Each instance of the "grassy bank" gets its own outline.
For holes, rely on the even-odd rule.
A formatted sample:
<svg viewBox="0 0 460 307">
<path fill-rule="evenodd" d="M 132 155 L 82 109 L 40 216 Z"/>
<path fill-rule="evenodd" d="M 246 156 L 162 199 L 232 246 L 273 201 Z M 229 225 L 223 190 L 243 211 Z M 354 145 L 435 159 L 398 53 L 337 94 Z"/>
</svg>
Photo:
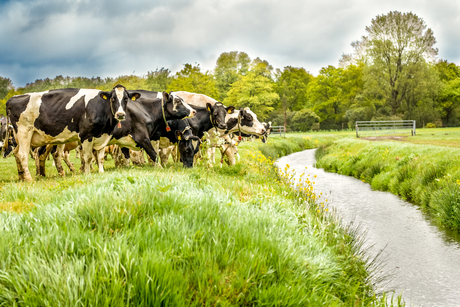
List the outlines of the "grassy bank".
<svg viewBox="0 0 460 307">
<path fill-rule="evenodd" d="M 50 177 L 28 184 L 11 181 L 16 174 L 8 172 L 0 189 L 0 201 L 3 205 L 0 215 L 0 305 L 43 306 L 47 305 L 108 306 L 142 305 L 157 306 L 237 305 L 294 306 L 358 306 L 383 305 L 384 298 L 376 298 L 370 285 L 368 267 L 356 234 L 339 223 L 335 218 L 304 200 L 308 197 L 279 182 L 280 178 L 268 158 L 258 152 L 260 141 L 240 144 L 241 161 L 234 167 L 184 169 L 178 164 L 170 164 L 163 170 L 148 166 L 114 169 L 108 161 L 106 174 L 75 175 L 59 178 L 52 167 L 48 167 Z M 14 158 L 1 161 L 1 169 L 13 168 Z M 296 146 L 304 147 L 303 137 L 288 140 Z M 268 145 L 278 149 L 280 140 L 272 139 Z"/>
<path fill-rule="evenodd" d="M 460 231 L 460 149 L 444 146 L 418 145 L 400 142 L 371 142 L 357 139 L 347 138 L 336 141 L 332 145 L 321 147 L 317 152 L 317 166 L 326 170 L 356 177 L 371 184 L 372 189 L 392 192 L 404 199 L 419 205 L 432 215 L 442 226 Z"/>
</svg>

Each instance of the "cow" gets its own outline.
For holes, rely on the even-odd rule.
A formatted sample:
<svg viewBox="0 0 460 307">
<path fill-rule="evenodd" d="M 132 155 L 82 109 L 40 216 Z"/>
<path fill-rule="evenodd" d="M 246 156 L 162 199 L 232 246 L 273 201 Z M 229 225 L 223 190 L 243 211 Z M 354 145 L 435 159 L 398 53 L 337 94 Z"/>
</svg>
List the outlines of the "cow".
<svg viewBox="0 0 460 307">
<path fill-rule="evenodd" d="M 258 120 L 256 115 L 248 108 L 240 108 L 240 110 L 236 110 L 232 107 L 232 109 L 227 112 L 225 121 L 228 128 L 224 129 L 217 128 L 215 129 L 211 129 L 207 131 L 208 138 L 210 142 L 210 147 L 207 154 L 210 158 L 209 163 L 211 167 L 214 161 L 214 155 L 216 146 L 220 148 L 225 147 L 222 151 L 225 155 L 227 155 L 231 165 L 233 165 L 235 160 L 232 156 L 237 152 L 235 147 L 232 151 L 225 148 L 229 147 L 219 143 L 226 143 L 234 148 L 236 145 L 229 141 L 228 135 L 231 133 L 248 134 L 252 134 L 260 136 L 265 134 L 265 129 Z M 200 94 L 186 92 L 183 91 L 174 92 L 181 97 L 193 107 L 198 106 L 205 107 L 208 105 L 214 105 L 219 103 L 218 101 L 208 96 Z"/>
<path fill-rule="evenodd" d="M 144 90 L 128 91 L 142 94 L 142 98 L 128 106 L 127 119 L 120 127 L 117 127 L 113 133 L 113 137 L 109 144 L 115 144 L 125 148 L 137 151 L 144 149 L 151 160 L 156 162 L 157 154 L 151 143 L 158 130 L 169 120 L 178 119 L 195 116 L 196 111 L 189 106 L 184 100 L 172 92 L 171 93 L 161 92 L 153 92 Z M 129 158 L 129 150 L 124 152 Z"/>
<path fill-rule="evenodd" d="M 160 124 L 166 119 L 178 119 L 193 115 L 197 113 L 180 98 L 174 95 L 163 92 L 155 92 L 155 95 L 151 95 L 148 91 L 141 90 L 137 91 L 127 91 L 128 95 L 143 95 L 134 101 L 130 101 L 126 109 L 124 120 L 115 125 L 111 133 L 111 138 L 105 145 L 118 145 L 125 148 L 129 153 L 129 149 L 137 151 L 144 149 L 152 160 L 156 161 L 156 153 L 150 142 L 150 135 L 154 134 Z M 98 150 L 95 155 L 99 168 L 103 170 L 103 165 L 105 150 Z M 82 160 L 82 166 L 86 162 Z"/>
<path fill-rule="evenodd" d="M 135 100 L 140 97 L 140 93 L 128 93 L 123 85 L 117 85 L 109 92 L 91 89 L 82 89 L 74 88 L 51 90 L 43 92 L 23 94 L 14 96 L 7 101 L 6 106 L 7 115 L 13 127 L 14 135 L 18 146 L 13 150 L 17 163 L 19 179 L 29 182 L 33 181 L 28 166 L 28 154 L 31 147 L 38 147 L 50 144 L 63 144 L 76 141 L 82 144 L 82 154 L 85 165 L 84 173 L 89 173 L 89 162 L 92 157 L 92 150 L 102 150 L 110 140 L 115 127 L 126 119 L 126 108 L 129 100 Z M 104 172 L 100 167 L 99 171 Z"/>
<path fill-rule="evenodd" d="M 179 123 L 178 130 L 184 129 L 188 125 L 196 138 L 199 140 L 203 137 L 205 132 L 214 129 L 226 129 L 225 119 L 227 113 L 233 111 L 235 107 L 225 107 L 222 103 L 218 102 L 213 105 L 208 102 L 205 107 L 196 106 L 192 104 L 188 104 L 196 111 L 196 115 L 192 118 L 184 119 L 184 123 Z M 165 164 L 168 159 L 171 145 L 178 143 L 180 144 L 178 149 L 182 161 L 185 167 L 193 167 L 193 157 L 198 150 L 195 140 L 195 146 L 192 146 L 185 142 L 180 143 L 177 138 L 175 139 L 167 132 L 164 125 L 164 127 L 158 130 L 157 135 L 152 139 L 160 142 L 156 145 L 159 149 L 163 164 Z M 186 147 L 194 147 L 193 154 L 190 158 L 191 151 L 184 152 Z M 185 152 L 188 156 L 182 156 Z"/>
</svg>

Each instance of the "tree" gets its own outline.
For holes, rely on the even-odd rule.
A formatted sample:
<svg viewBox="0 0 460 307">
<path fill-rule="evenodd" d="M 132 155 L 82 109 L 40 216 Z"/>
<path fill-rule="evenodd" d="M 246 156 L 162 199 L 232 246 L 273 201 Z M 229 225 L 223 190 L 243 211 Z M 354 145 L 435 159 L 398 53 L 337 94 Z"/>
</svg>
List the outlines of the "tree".
<svg viewBox="0 0 460 307">
<path fill-rule="evenodd" d="M 308 86 L 309 82 L 313 80 L 313 76 L 303 68 L 297 68 L 290 66 L 286 66 L 277 79 L 277 92 L 280 97 L 286 96 L 286 106 L 289 110 L 293 111 L 297 111 L 302 109 L 306 105 L 308 101 Z"/>
<path fill-rule="evenodd" d="M 8 93 L 12 88 L 13 90 L 12 81 L 8 78 L 4 78 L 0 76 L 0 99 L 3 99 Z"/>
<path fill-rule="evenodd" d="M 207 71 L 203 74 L 199 65 L 193 66 L 190 64 L 185 64 L 183 69 L 179 72 L 177 72 L 174 78 L 167 88 L 168 91 L 186 91 L 195 93 L 204 94 L 213 98 L 218 98 L 218 92 L 216 87 L 216 83 L 212 75 Z"/>
<path fill-rule="evenodd" d="M 440 94 L 438 98 L 438 103 L 443 123 L 446 126 L 451 126 L 458 125 L 458 121 L 457 117 L 460 104 L 460 67 L 453 63 L 450 63 L 445 60 L 441 60 L 436 63 L 435 67 L 438 73 L 441 83 L 440 88 Z"/>
<path fill-rule="evenodd" d="M 279 96 L 275 91 L 275 85 L 271 78 L 267 78 L 267 74 L 271 74 L 272 67 L 267 62 L 257 59 L 252 62 L 250 71 L 245 75 L 240 75 L 237 81 L 233 83 L 227 97 L 223 102 L 227 105 L 232 105 L 236 107 L 248 107 L 260 117 L 263 121 L 274 108 L 275 103 L 279 101 Z"/>
<path fill-rule="evenodd" d="M 152 91 L 158 91 L 156 92 L 166 91 L 166 90 L 171 82 L 172 82 L 173 78 L 171 75 L 171 71 L 169 69 L 161 68 L 160 70 L 156 69 L 155 71 L 149 72 L 148 72 L 147 76 L 147 80 L 145 81 L 146 89 Z"/>
<path fill-rule="evenodd" d="M 227 96 L 228 91 L 230 90 L 231 84 L 237 81 L 240 75 L 244 75 L 248 72 L 251 61 L 247 53 L 235 51 L 225 52 L 220 55 L 216 62 L 216 66 L 214 70 L 214 73 L 216 81 L 216 86 L 219 93 L 219 98 L 222 102 Z"/>
<path fill-rule="evenodd" d="M 367 82 L 366 87 L 375 84 L 384 90 L 386 103 L 391 107 L 394 116 L 402 104 L 408 97 L 414 84 L 417 84 L 420 76 L 415 73 L 424 67 L 429 62 L 434 60 L 438 51 L 434 46 L 436 40 L 431 29 L 426 26 L 425 22 L 414 13 L 402 13 L 394 10 L 386 15 L 379 15 L 372 19 L 370 26 L 365 28 L 368 35 L 364 37 L 361 46 L 364 45 L 367 58 L 369 65 L 365 73 Z"/>
<path fill-rule="evenodd" d="M 292 130 L 297 131 L 302 131 L 319 130 L 319 127 L 320 117 L 317 115 L 310 109 L 303 109 L 301 110 L 296 112 L 291 121 L 292 126 Z"/>
</svg>

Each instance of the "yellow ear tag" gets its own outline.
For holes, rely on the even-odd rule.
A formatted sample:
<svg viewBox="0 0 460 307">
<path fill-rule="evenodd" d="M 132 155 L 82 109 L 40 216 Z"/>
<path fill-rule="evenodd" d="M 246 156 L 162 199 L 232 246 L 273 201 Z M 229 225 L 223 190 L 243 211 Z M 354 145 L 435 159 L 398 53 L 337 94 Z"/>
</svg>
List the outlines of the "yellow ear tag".
<svg viewBox="0 0 460 307">
<path fill-rule="evenodd" d="M 136 96 L 132 96 L 131 100 L 134 101 L 136 100 Z"/>
<path fill-rule="evenodd" d="M 209 107 L 206 108 L 208 109 L 206 110 L 211 111 Z"/>
<path fill-rule="evenodd" d="M 181 140 L 181 136 L 179 134 L 178 139 L 179 140 Z"/>
<path fill-rule="evenodd" d="M 237 143 L 236 141 L 235 146 L 238 146 L 238 142 Z"/>
<path fill-rule="evenodd" d="M 107 96 L 105 95 L 103 95 L 103 99 L 107 100 Z"/>
<path fill-rule="evenodd" d="M 228 110 L 229 115 L 231 112 L 231 110 Z"/>
</svg>

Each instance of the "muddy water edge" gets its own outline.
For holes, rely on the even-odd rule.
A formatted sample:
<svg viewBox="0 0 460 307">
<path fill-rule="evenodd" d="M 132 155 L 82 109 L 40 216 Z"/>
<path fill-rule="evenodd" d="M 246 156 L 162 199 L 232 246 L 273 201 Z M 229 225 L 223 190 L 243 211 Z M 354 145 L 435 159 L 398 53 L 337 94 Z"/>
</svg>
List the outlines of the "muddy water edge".
<svg viewBox="0 0 460 307">
<path fill-rule="evenodd" d="M 314 187 L 317 194 L 322 193 L 321 198 L 327 200 L 327 206 L 336 211 L 344 223 L 352 223 L 359 226 L 367 235 L 366 245 L 370 253 L 376 255 L 380 253 L 380 261 L 383 265 L 380 269 L 379 275 L 388 277 L 387 281 L 377 284 L 377 291 L 394 291 L 396 295 L 401 294 L 407 306 L 460 306 L 460 238 L 438 228 L 417 206 L 404 201 L 389 192 L 372 191 L 370 185 L 352 177 L 331 173 L 315 168 L 315 149 L 295 153 L 281 158 L 276 163 L 282 169 L 287 164 L 296 171 L 296 179 L 304 172 L 312 178 L 316 175 Z"/>
</svg>

